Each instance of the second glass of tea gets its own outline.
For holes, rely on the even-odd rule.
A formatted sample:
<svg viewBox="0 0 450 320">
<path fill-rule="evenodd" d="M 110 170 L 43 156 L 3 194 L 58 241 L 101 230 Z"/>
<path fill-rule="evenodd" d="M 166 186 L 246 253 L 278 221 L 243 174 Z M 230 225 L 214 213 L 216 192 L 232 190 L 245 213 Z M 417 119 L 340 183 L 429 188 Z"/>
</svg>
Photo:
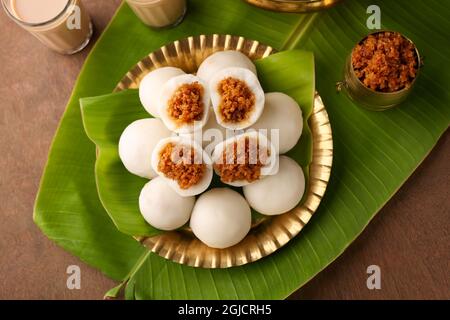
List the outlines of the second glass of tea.
<svg viewBox="0 0 450 320">
<path fill-rule="evenodd" d="M 182 22 L 187 10 L 186 0 L 126 0 L 130 7 L 140 19 L 145 24 L 153 28 L 168 28 L 173 27 Z"/>
</svg>

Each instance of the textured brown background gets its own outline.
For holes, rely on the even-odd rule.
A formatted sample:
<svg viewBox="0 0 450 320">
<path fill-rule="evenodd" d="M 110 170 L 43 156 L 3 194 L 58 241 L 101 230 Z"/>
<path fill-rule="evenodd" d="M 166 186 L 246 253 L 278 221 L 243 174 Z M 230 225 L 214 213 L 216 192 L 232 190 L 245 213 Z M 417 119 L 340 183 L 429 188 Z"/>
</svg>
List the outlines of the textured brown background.
<svg viewBox="0 0 450 320">
<path fill-rule="evenodd" d="M 33 203 L 50 144 L 82 64 L 92 45 L 79 54 L 67 57 L 52 53 L 7 18 L 5 14 L 0 13 L 0 130 L 0 299 L 100 299 L 115 283 L 56 246 L 41 233 L 32 221 Z M 426 160 L 360 236 L 340 258 L 299 291 L 291 298 L 312 299 L 376 299 L 433 298 L 450 299 L 450 239 L 449 235 L 450 207 L 450 135 L 448 131 Z M 96 38 L 106 25 L 120 1 L 116 0 L 84 1 L 96 25 Z M 366 289 L 366 267 L 372 264 L 380 265 L 382 272 L 382 289 L 373 291 Z M 66 285 L 66 267 L 74 263 L 81 267 L 81 290 L 67 290 Z"/>
</svg>

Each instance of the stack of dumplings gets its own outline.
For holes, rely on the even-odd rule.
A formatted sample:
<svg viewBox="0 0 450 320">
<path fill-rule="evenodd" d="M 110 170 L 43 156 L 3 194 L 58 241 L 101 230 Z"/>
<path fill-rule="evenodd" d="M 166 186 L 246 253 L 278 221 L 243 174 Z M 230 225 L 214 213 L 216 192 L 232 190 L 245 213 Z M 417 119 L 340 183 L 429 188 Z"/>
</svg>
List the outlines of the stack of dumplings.
<svg viewBox="0 0 450 320">
<path fill-rule="evenodd" d="M 302 111 L 296 101 L 284 93 L 265 93 L 259 81 L 254 63 L 243 53 L 236 51 L 221 51 L 213 54 L 203 61 L 196 75 L 186 74 L 183 70 L 173 67 L 161 67 L 147 74 L 140 83 L 139 96 L 144 109 L 154 118 L 140 119 L 130 124 L 121 135 L 118 148 L 120 159 L 127 170 L 131 173 L 150 180 L 143 188 L 139 197 L 139 207 L 142 215 L 149 224 L 160 230 L 175 230 L 189 224 L 195 236 L 209 247 L 223 249 L 237 244 L 249 233 L 251 226 L 251 208 L 265 215 L 277 215 L 285 213 L 297 206 L 305 192 L 305 178 L 301 167 L 289 157 L 282 155 L 295 147 L 299 140 L 303 129 Z M 224 185 L 242 188 L 241 193 L 227 187 L 210 188 L 214 173 Z"/>
</svg>

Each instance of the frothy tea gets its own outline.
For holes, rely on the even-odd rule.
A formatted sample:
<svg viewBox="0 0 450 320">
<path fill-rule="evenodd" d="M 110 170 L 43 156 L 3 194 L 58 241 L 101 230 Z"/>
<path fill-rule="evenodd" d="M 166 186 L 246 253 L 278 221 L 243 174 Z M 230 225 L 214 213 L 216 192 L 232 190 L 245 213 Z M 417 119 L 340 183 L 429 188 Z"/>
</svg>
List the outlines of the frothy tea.
<svg viewBox="0 0 450 320">
<path fill-rule="evenodd" d="M 17 23 L 27 30 L 47 46 L 56 51 L 61 53 L 68 54 L 74 53 L 84 48 L 90 40 L 92 33 L 92 26 L 90 18 L 83 6 L 80 0 L 9 0 L 9 6 L 6 8 L 15 19 Z"/>
<path fill-rule="evenodd" d="M 32 23 L 34 24 L 46 22 L 54 18 L 61 13 L 69 3 L 69 0 L 38 0 L 40 1 L 32 0 L 12 0 L 11 2 L 12 8 L 17 18 L 28 23 Z"/>
</svg>

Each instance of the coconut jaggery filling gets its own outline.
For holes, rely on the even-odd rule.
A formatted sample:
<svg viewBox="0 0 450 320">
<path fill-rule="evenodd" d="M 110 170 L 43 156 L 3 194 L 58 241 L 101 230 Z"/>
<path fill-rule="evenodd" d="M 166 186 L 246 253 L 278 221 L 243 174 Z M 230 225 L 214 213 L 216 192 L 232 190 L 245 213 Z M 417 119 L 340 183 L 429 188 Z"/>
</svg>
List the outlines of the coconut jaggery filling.
<svg viewBox="0 0 450 320">
<path fill-rule="evenodd" d="M 160 153 L 160 159 L 158 165 L 158 170 L 164 174 L 168 178 L 177 181 L 177 182 L 181 189 L 187 189 L 196 184 L 201 180 L 205 172 L 206 166 L 205 164 L 198 160 L 198 156 L 195 152 L 194 148 L 183 146 L 176 146 L 170 142 L 164 147 Z"/>
<path fill-rule="evenodd" d="M 181 124 L 190 124 L 195 121 L 199 121 L 203 118 L 204 108 L 203 101 L 204 89 L 202 85 L 196 81 L 192 83 L 184 84 L 179 87 L 175 92 L 169 101 L 168 106 L 168 110 L 169 114 L 173 119 Z"/>
<path fill-rule="evenodd" d="M 383 32 L 369 36 L 356 46 L 352 54 L 352 64 L 356 75 L 363 83 L 367 87 L 373 90 L 381 92 L 393 92 L 410 87 L 416 76 L 418 65 L 418 59 L 414 45 L 400 34 L 391 32 Z"/>
<path fill-rule="evenodd" d="M 216 171 L 220 177 L 222 182 L 228 183 L 236 181 L 245 180 L 248 182 L 252 182 L 258 180 L 261 175 L 261 168 L 264 166 L 270 153 L 268 149 L 261 149 L 257 140 L 250 141 L 250 140 L 247 136 L 244 142 L 237 143 L 237 141 L 228 145 L 222 154 L 221 163 L 216 162 L 214 165 Z"/>
<path fill-rule="evenodd" d="M 219 109 L 223 119 L 226 122 L 237 123 L 247 119 L 254 108 L 255 104 L 255 96 L 248 86 L 244 81 L 230 77 L 229 77 L 219 82 L 218 91 L 222 99 Z"/>
</svg>

